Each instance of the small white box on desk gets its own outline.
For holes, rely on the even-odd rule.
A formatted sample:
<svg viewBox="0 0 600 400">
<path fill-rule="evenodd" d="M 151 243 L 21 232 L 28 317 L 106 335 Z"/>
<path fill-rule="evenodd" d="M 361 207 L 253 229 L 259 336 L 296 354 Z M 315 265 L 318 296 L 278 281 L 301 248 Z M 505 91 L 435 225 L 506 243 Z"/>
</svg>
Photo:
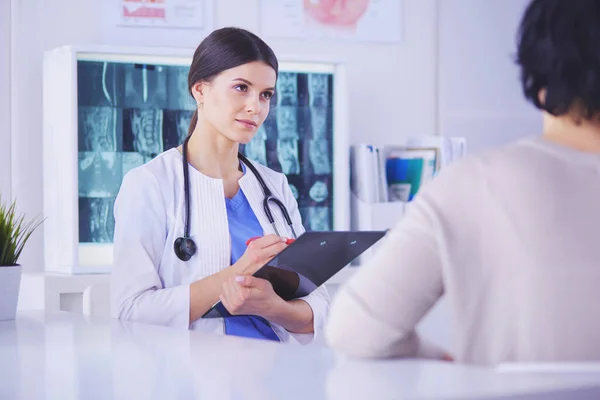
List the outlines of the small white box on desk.
<svg viewBox="0 0 600 400">
<path fill-rule="evenodd" d="M 20 293 L 18 307 L 19 310 L 45 310 L 49 312 L 68 311 L 81 313 L 83 310 L 83 296 L 86 288 L 96 285 L 108 285 L 110 281 L 110 274 L 71 274 L 46 272 L 44 273 L 24 273 L 21 280 Z"/>
</svg>

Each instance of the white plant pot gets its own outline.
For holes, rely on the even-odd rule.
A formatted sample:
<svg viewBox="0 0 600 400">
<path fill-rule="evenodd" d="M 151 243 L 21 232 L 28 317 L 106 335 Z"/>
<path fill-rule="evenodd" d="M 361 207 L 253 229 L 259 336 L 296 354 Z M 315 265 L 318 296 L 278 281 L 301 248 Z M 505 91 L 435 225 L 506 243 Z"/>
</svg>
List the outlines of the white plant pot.
<svg viewBox="0 0 600 400">
<path fill-rule="evenodd" d="M 15 319 L 19 294 L 22 271 L 22 267 L 19 265 L 14 266 L 0 266 L 0 321 L 5 320 L 11 320 Z"/>
</svg>

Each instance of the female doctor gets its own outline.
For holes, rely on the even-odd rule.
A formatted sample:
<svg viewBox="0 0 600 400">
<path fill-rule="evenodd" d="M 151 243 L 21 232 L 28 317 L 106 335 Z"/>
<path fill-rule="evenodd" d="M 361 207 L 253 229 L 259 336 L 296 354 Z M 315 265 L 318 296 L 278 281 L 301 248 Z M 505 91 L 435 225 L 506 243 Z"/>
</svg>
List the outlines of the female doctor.
<svg viewBox="0 0 600 400">
<path fill-rule="evenodd" d="M 114 270 L 111 276 L 111 303 L 113 317 L 126 320 L 285 342 L 312 343 L 323 325 L 331 302 L 326 289 L 321 287 L 302 299 L 285 301 L 276 294 L 268 281 L 250 276 L 258 269 L 286 247 L 286 240 L 304 232 L 298 207 L 284 175 L 259 164 L 251 162 L 238 153 L 239 143 L 249 143 L 267 116 L 278 75 L 278 62 L 271 48 L 254 34 L 239 28 L 224 28 L 215 31 L 205 38 L 195 51 L 188 78 L 189 91 L 197 103 L 187 138 L 182 146 L 165 151 L 149 162 L 127 173 L 115 203 Z M 234 317 L 205 319 L 201 318 L 218 300 Z M 259 237 L 247 244 L 249 238 Z"/>
</svg>

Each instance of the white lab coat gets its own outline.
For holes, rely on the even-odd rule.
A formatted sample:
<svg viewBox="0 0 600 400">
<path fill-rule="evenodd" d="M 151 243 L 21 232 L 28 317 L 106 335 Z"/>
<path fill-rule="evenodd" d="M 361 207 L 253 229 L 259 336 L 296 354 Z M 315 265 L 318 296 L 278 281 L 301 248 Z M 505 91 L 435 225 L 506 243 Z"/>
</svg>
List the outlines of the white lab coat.
<svg viewBox="0 0 600 400">
<path fill-rule="evenodd" d="M 181 155 L 177 149 L 170 149 L 149 162 L 128 172 L 125 176 L 115 204 L 114 269 L 111 275 L 111 305 L 113 318 L 224 334 L 223 319 L 200 319 L 190 323 L 189 318 L 190 298 L 190 284 L 230 266 L 231 246 L 222 180 L 209 177 L 189 166 L 191 213 L 191 236 L 199 249 L 189 262 L 180 261 L 173 251 L 173 242 L 184 233 L 184 187 Z M 271 324 L 282 342 L 312 343 L 322 330 L 329 309 L 330 297 L 323 286 L 303 298 L 313 310 L 315 334 L 292 334 L 276 324 Z M 284 203 L 294 223 L 294 227 L 298 235 L 304 232 L 298 207 L 284 175 L 254 162 L 254 164 L 273 194 Z M 274 232 L 263 210 L 263 192 L 254 174 L 250 170 L 238 181 L 266 235 Z M 282 235 L 292 235 L 278 207 L 272 205 L 272 210 L 278 230 Z"/>
</svg>

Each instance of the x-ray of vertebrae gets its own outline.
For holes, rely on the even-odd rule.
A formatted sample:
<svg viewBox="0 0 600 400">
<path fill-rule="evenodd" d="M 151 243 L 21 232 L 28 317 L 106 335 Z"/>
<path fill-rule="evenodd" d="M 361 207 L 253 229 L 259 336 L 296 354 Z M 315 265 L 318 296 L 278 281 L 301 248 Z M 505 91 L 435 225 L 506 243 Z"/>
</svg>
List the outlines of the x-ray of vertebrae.
<svg viewBox="0 0 600 400">
<path fill-rule="evenodd" d="M 163 146 L 165 150 L 178 146 L 183 143 L 188 133 L 193 113 L 193 111 L 169 110 L 165 110 L 163 113 Z"/>
<path fill-rule="evenodd" d="M 298 103 L 298 77 L 296 73 L 283 72 L 279 74 L 277 81 L 276 92 L 277 90 L 277 106 L 296 106 Z"/>
<path fill-rule="evenodd" d="M 197 106 L 195 101 L 189 92 L 188 85 L 188 68 L 186 67 L 169 66 L 167 74 L 167 88 L 168 108 L 174 110 L 186 110 L 191 111 L 195 110 Z"/>
<path fill-rule="evenodd" d="M 299 139 L 298 129 L 298 125 L 297 108 L 289 106 L 278 106 L 276 109 L 276 121 L 278 137 L 279 140 L 289 139 L 293 139 L 295 140 Z"/>
<path fill-rule="evenodd" d="M 185 66 L 159 65 L 77 60 L 78 142 L 78 173 L 80 205 L 80 242 L 112 242 L 112 211 L 109 218 L 106 213 L 112 205 L 120 187 L 124 174 L 149 161 L 165 150 L 178 146 L 183 142 L 187 134 L 193 111 L 197 105 L 188 91 L 187 78 L 189 68 Z"/>
<path fill-rule="evenodd" d="M 102 106 L 109 107 L 118 107 L 122 106 L 123 81 L 123 72 L 121 64 L 105 62 L 79 61 L 78 64 L 77 84 L 78 94 L 78 102 L 80 106 L 85 106 L 98 107 Z"/>
<path fill-rule="evenodd" d="M 312 137 L 316 139 L 326 139 L 328 134 L 328 119 L 329 109 L 322 107 L 310 107 L 310 125 L 312 133 Z"/>
<path fill-rule="evenodd" d="M 313 185 L 309 191 L 309 195 L 312 200 L 318 203 L 325 201 L 329 195 L 328 188 L 326 183 L 322 181 L 316 181 Z"/>
<path fill-rule="evenodd" d="M 123 152 L 122 155 L 123 173 L 123 177 L 128 172 L 133 169 L 142 165 L 146 162 L 146 158 L 142 154 L 134 152 Z"/>
<path fill-rule="evenodd" d="M 120 153 L 112 152 L 79 152 L 79 166 L 78 175 L 79 197 L 90 197 L 103 198 L 116 196 L 120 187 L 123 173 Z"/>
<path fill-rule="evenodd" d="M 323 107 L 329 107 L 329 76 L 326 74 L 308 74 L 308 85 L 310 106 Z"/>
<path fill-rule="evenodd" d="M 129 108 L 158 108 L 163 109 L 167 107 L 167 67 L 161 66 L 151 66 L 136 64 L 126 64 L 124 67 L 124 75 L 125 97 L 124 107 Z"/>
<path fill-rule="evenodd" d="M 117 143 L 117 128 L 118 114 L 116 108 L 108 107 L 80 107 L 78 112 L 79 130 L 79 147 L 81 151 L 104 152 L 114 152 L 118 150 Z"/>
<path fill-rule="evenodd" d="M 114 198 L 79 198 L 79 241 L 86 243 L 112 243 L 114 235 Z"/>
<path fill-rule="evenodd" d="M 297 202 L 299 199 L 299 191 L 295 185 L 291 184 L 289 184 L 290 189 L 293 195 Z"/>
<path fill-rule="evenodd" d="M 330 213 L 330 208 L 326 207 L 309 207 L 303 211 L 303 219 L 308 226 L 308 229 L 312 231 L 326 231 L 331 230 Z"/>
<path fill-rule="evenodd" d="M 256 134 L 252 140 L 245 146 L 245 155 L 250 159 L 257 161 L 263 165 L 267 165 L 267 153 L 266 146 L 267 134 L 265 128 L 263 124 L 258 130 Z"/>
<path fill-rule="evenodd" d="M 281 166 L 282 172 L 287 175 L 288 174 L 300 174 L 300 167 L 298 149 L 298 140 L 277 140 L 277 153 L 279 162 Z"/>
<path fill-rule="evenodd" d="M 132 150 L 142 154 L 155 156 L 163 151 L 163 111 L 158 109 L 131 109 L 129 113 L 128 118 L 125 122 L 129 124 L 129 129 L 125 129 L 124 134 L 131 135 L 129 139 L 132 143 Z"/>
<path fill-rule="evenodd" d="M 332 173 L 331 162 L 329 156 L 329 141 L 322 139 L 317 139 L 313 140 L 309 140 L 309 156 L 312 167 L 314 173 L 318 175 L 324 175 Z"/>
</svg>

